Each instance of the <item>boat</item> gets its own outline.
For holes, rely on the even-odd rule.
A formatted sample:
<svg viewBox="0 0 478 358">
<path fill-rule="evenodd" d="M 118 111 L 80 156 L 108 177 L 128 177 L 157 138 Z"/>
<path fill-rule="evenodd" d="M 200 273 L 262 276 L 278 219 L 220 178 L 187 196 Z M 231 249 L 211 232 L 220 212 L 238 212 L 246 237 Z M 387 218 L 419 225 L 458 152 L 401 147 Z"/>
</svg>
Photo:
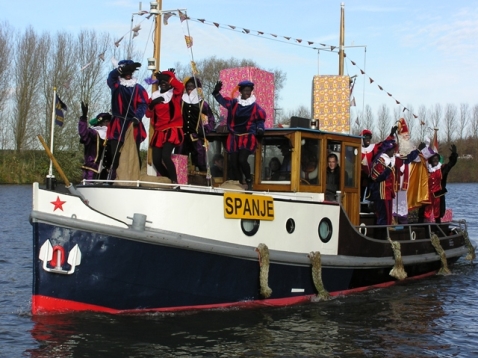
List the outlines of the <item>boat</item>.
<svg viewBox="0 0 478 358">
<path fill-rule="evenodd" d="M 164 312 L 234 307 L 283 306 L 327 299 L 331 297 L 447 272 L 460 257 L 474 258 L 474 249 L 468 237 L 466 220 L 453 220 L 449 222 L 376 225 L 374 215 L 361 210 L 360 191 L 361 136 L 324 131 L 313 120 L 296 118 L 288 127 L 267 129 L 250 161 L 253 169 L 253 188 L 249 191 L 239 184 L 228 180 L 226 154 L 223 176 L 198 180 L 198 174 L 190 173 L 188 184 L 173 184 L 144 180 L 123 181 L 117 185 L 104 185 L 106 181 L 94 181 L 75 186 L 65 180 L 67 191 L 33 184 L 33 207 L 30 218 L 33 229 L 33 276 L 32 313 L 36 315 L 88 311 L 112 313 Z M 327 155 L 335 152 L 340 162 L 341 185 L 335 201 L 324 198 Z M 290 158 L 290 172 L 272 180 L 267 169 L 270 157 Z M 207 135 L 212 146 L 222 153 L 227 135 L 218 130 Z M 314 154 L 316 167 L 305 178 L 302 173 L 301 163 L 305 153 Z"/>
</svg>

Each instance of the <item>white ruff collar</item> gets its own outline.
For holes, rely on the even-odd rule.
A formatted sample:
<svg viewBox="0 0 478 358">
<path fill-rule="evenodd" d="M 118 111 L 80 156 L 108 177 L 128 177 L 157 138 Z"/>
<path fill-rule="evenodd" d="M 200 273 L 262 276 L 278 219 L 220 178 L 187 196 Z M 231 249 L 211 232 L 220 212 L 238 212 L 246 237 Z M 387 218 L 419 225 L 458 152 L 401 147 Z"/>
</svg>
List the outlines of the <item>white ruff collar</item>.
<svg viewBox="0 0 478 358">
<path fill-rule="evenodd" d="M 182 97 L 182 100 L 187 103 L 190 104 L 195 104 L 199 103 L 200 100 L 198 94 L 196 87 L 189 95 L 185 92 Z"/>
<path fill-rule="evenodd" d="M 238 97 L 238 103 L 242 106 L 247 106 L 251 105 L 256 101 L 256 97 L 252 94 L 248 99 L 241 99 L 241 96 Z"/>
<path fill-rule="evenodd" d="M 375 146 L 375 143 L 371 143 L 373 144 L 369 144 L 367 147 L 363 147 L 362 145 L 362 153 L 366 154 L 372 152 Z"/>
<path fill-rule="evenodd" d="M 392 165 L 391 166 L 393 167 L 395 164 L 395 156 L 391 157 L 389 157 L 386 153 L 382 153 L 380 157 L 384 160 L 386 166 Z"/>
<path fill-rule="evenodd" d="M 439 163 L 434 167 L 432 167 L 431 164 L 429 164 L 427 165 L 428 169 L 429 172 L 432 173 L 441 169 L 441 165 L 443 164 Z"/>
<path fill-rule="evenodd" d="M 128 80 L 123 78 L 124 77 L 120 77 L 120 85 L 127 87 L 134 87 L 136 85 L 137 81 L 137 79 L 136 78 L 132 78 Z"/>
<path fill-rule="evenodd" d="M 164 99 L 163 103 L 168 103 L 171 101 L 173 94 L 173 88 L 172 88 L 167 91 L 163 93 L 160 92 L 160 90 L 157 90 L 152 93 L 152 97 L 151 99 L 153 100 L 159 97 L 163 97 Z"/>
<path fill-rule="evenodd" d="M 104 140 L 106 138 L 107 126 L 95 126 L 90 128 L 98 132 L 98 134 L 100 138 Z"/>
</svg>

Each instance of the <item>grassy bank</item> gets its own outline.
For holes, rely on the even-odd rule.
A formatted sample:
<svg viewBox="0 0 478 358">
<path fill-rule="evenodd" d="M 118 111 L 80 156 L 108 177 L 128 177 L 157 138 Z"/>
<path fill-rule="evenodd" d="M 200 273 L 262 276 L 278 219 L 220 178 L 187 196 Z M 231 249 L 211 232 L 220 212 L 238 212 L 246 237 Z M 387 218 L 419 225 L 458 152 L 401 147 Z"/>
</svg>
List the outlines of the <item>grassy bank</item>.
<svg viewBox="0 0 478 358">
<path fill-rule="evenodd" d="M 29 184 L 35 182 L 44 183 L 45 178 L 49 171 L 49 167 L 50 163 L 49 158 L 44 151 L 23 151 L 19 152 L 7 150 L 0 151 L 0 184 Z M 79 183 L 82 178 L 81 166 L 84 154 L 80 151 L 72 152 L 61 152 L 55 153 L 55 157 L 66 176 L 72 183 Z M 449 175 L 448 182 L 478 182 L 478 167 L 476 157 L 472 159 L 459 159 L 457 164 L 451 171 Z M 53 173 L 60 184 L 61 178 L 53 166 Z M 146 151 L 141 151 L 143 163 L 146 157 Z"/>
</svg>

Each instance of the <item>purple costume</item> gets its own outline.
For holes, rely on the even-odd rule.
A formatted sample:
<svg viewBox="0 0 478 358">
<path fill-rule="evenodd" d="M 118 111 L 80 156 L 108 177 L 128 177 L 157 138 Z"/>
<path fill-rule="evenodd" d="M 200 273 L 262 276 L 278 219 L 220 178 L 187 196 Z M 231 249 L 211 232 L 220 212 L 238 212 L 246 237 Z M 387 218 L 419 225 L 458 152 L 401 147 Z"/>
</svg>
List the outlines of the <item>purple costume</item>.
<svg viewBox="0 0 478 358">
<path fill-rule="evenodd" d="M 92 180 L 99 177 L 99 165 L 104 149 L 104 145 L 106 137 L 106 131 L 107 127 L 89 127 L 86 117 L 81 116 L 78 125 L 78 132 L 80 137 L 80 141 L 84 146 L 84 164 L 82 165 L 83 175 L 83 179 Z"/>
</svg>

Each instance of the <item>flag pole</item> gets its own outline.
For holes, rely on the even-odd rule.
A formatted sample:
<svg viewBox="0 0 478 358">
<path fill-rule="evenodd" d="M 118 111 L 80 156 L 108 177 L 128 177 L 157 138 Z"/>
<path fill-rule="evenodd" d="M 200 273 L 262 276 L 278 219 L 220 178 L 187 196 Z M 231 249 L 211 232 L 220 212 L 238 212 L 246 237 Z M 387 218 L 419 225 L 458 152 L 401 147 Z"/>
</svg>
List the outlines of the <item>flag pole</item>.
<svg viewBox="0 0 478 358">
<path fill-rule="evenodd" d="M 50 150 L 53 155 L 54 132 L 55 118 L 56 94 L 56 87 L 54 87 L 53 90 L 52 112 L 51 133 Z M 55 177 L 52 172 L 53 164 L 51 157 L 50 159 L 49 172 L 46 179 L 46 184 L 47 190 L 54 190 L 55 188 Z"/>
</svg>

